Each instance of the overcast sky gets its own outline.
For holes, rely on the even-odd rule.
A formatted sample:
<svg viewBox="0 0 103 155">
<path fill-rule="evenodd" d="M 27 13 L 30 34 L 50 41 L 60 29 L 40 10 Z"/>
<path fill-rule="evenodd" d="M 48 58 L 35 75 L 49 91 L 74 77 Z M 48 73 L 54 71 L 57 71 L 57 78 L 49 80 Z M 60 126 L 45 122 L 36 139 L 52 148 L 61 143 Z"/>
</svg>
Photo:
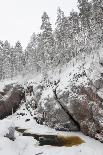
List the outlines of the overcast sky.
<svg viewBox="0 0 103 155">
<path fill-rule="evenodd" d="M 12 45 L 16 44 L 14 43 L 19 40 L 22 44 L 23 47 L 25 48 L 33 32 L 39 32 L 40 27 L 41 23 L 41 17 L 44 11 L 46 11 L 48 14 L 50 18 L 51 23 L 54 25 L 56 18 L 57 14 L 57 8 L 58 6 L 64 11 L 67 16 L 72 9 L 73 9 L 77 10 L 76 5 L 77 7 L 77 0 L 0 0 L 0 40 L 8 40 Z"/>
</svg>

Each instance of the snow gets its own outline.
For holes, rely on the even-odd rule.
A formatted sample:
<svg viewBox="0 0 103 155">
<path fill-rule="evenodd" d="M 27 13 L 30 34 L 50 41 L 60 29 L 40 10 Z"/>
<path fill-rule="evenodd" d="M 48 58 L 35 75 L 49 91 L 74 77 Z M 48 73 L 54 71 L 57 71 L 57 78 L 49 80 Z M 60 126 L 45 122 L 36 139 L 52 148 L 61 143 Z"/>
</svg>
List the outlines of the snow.
<svg viewBox="0 0 103 155">
<path fill-rule="evenodd" d="M 11 84 L 16 85 L 14 84 L 18 85 L 16 84 L 22 84 L 25 88 L 25 86 L 33 84 L 36 85 L 40 82 L 42 78 L 41 74 L 36 74 L 38 73 L 34 74 L 29 74 L 24 76 L 20 75 L 15 77 L 11 79 L 7 79 L 3 80 L 0 81 L 0 91 L 2 91 L 5 86 L 6 85 Z"/>
<path fill-rule="evenodd" d="M 103 144 L 89 137 L 83 135 L 82 133 L 78 132 L 75 133 L 71 132 L 64 132 L 56 131 L 44 125 L 40 125 L 36 123 L 36 122 L 25 108 L 25 103 L 17 112 L 1 121 L 0 122 L 0 155 L 30 155 L 28 154 L 33 155 L 39 154 L 46 155 L 57 155 L 55 154 L 64 155 L 64 154 L 66 155 L 70 154 L 71 155 L 103 155 Z M 33 133 L 38 134 L 48 134 L 70 136 L 78 136 L 82 138 L 82 139 L 86 142 L 82 144 L 77 146 L 67 147 L 64 146 L 60 147 L 46 145 L 44 146 L 39 146 L 39 142 L 32 137 L 23 136 L 19 133 L 16 130 L 15 134 L 15 138 L 17 138 L 13 141 L 9 140 L 8 138 L 4 137 L 4 134 L 8 132 L 8 128 L 12 125 L 14 125 L 17 127 L 25 129 L 24 128 L 27 130 L 25 132 Z M 25 115 L 23 116 L 18 115 L 18 113 L 25 113 Z M 31 120 L 27 122 L 25 120 L 28 118 Z"/>
<path fill-rule="evenodd" d="M 46 98 L 48 95 L 49 98 L 53 97 L 53 89 L 54 88 L 50 87 L 49 88 L 44 91 L 43 90 L 42 98 Z"/>
<path fill-rule="evenodd" d="M 99 91 L 97 91 L 98 96 L 102 98 L 103 98 L 103 88 L 99 89 Z"/>
<path fill-rule="evenodd" d="M 8 132 L 9 134 L 9 128 L 11 127 L 15 127 L 14 123 L 12 121 L 8 120 L 1 120 L 0 123 L 0 137 L 5 136 Z"/>
<path fill-rule="evenodd" d="M 48 79 L 52 84 L 55 80 L 56 82 L 61 81 L 58 84 L 57 89 L 57 93 L 59 97 L 65 90 L 72 93 L 71 91 L 71 87 L 74 85 L 76 86 L 85 85 L 85 87 L 89 85 L 87 84 L 92 81 L 96 81 L 96 80 L 101 78 L 101 73 L 103 73 L 103 67 L 100 65 L 99 60 L 100 62 L 100 58 L 99 56 L 103 57 L 102 55 L 103 47 L 100 47 L 97 51 L 93 51 L 90 53 L 84 53 L 80 54 L 76 57 L 74 58 L 68 63 L 61 68 L 61 66 L 60 66 L 52 71 L 48 73 Z M 52 95 L 53 86 L 49 85 L 45 91 L 43 92 L 42 97 L 41 96 L 42 101 L 49 96 L 50 97 L 52 97 L 53 93 Z M 98 91 L 98 95 L 101 97 L 103 93 L 101 92 L 103 91 Z M 83 73 L 85 74 L 87 75 L 83 75 Z"/>
</svg>

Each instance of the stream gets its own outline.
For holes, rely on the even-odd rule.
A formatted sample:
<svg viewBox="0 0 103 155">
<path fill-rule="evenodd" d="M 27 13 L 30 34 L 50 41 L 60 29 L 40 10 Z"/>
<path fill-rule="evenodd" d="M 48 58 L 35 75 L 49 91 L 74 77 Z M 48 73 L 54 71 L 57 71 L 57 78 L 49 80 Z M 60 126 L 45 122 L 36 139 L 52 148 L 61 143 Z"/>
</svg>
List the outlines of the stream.
<svg viewBox="0 0 103 155">
<path fill-rule="evenodd" d="M 85 140 L 83 140 L 78 136 L 65 136 L 59 135 L 61 136 L 57 135 L 54 135 L 50 134 L 52 135 L 46 134 L 40 134 L 27 132 L 26 129 L 21 128 L 17 127 L 15 127 L 15 130 L 20 133 L 23 135 L 21 136 L 30 136 L 37 140 L 38 142 L 39 140 L 39 146 L 47 145 L 56 146 L 60 146 L 58 147 L 63 146 L 65 146 L 70 147 L 74 145 L 79 145 L 86 142 L 83 141 Z"/>
</svg>

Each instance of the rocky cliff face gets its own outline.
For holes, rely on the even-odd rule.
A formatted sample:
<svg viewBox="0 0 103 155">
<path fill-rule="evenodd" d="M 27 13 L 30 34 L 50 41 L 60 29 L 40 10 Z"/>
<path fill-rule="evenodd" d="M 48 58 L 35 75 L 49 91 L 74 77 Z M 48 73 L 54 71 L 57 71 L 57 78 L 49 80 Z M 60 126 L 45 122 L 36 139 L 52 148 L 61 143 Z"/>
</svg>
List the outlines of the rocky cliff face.
<svg viewBox="0 0 103 155">
<path fill-rule="evenodd" d="M 42 115 L 42 117 L 43 123 L 49 126 L 59 130 L 73 131 L 77 131 L 80 129 L 84 134 L 99 140 L 103 143 L 103 80 L 102 73 L 103 67 L 100 58 L 99 59 L 95 53 L 93 58 L 92 55 L 91 55 L 85 58 L 85 63 L 81 60 L 71 67 L 69 66 L 61 75 L 59 79 L 59 82 L 55 82 L 55 84 L 49 85 L 48 83 L 48 87 L 42 90 L 42 94 L 39 96 L 41 96 L 38 101 L 38 105 L 36 111 L 38 113 Z"/>
</svg>

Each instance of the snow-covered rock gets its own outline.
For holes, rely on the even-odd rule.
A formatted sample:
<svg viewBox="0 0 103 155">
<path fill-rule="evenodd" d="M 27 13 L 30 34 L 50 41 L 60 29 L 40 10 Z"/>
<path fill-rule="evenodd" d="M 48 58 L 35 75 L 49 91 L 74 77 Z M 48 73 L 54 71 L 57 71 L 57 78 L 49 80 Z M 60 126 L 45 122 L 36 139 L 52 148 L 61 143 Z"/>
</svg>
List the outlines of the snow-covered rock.
<svg viewBox="0 0 103 155">
<path fill-rule="evenodd" d="M 61 69 L 61 73 L 58 77 L 54 75 L 52 75 L 53 76 L 54 76 L 52 79 L 56 79 L 57 83 L 56 87 L 50 85 L 46 88 L 43 91 L 40 99 L 38 105 L 38 112 L 43 113 L 44 123 L 51 127 L 56 128 L 57 127 L 65 130 L 65 125 L 67 129 L 68 130 L 72 130 L 74 129 L 72 125 L 73 120 L 70 120 L 69 116 L 67 114 L 63 109 L 60 104 L 61 103 L 72 117 L 78 124 L 80 127 L 81 131 L 85 134 L 97 139 L 97 138 L 102 137 L 99 141 L 103 141 L 102 133 L 103 129 L 103 103 L 102 105 L 103 99 L 103 95 L 102 91 L 103 87 L 103 78 L 101 74 L 103 71 L 103 67 L 101 64 L 97 53 L 92 52 L 91 54 L 87 55 L 85 55 L 85 59 L 79 58 L 80 59 L 74 62 L 76 63 L 72 65 L 72 61 L 67 64 L 65 69 L 65 67 Z M 60 103 L 55 99 L 55 95 L 50 95 L 53 94 L 54 89 L 56 89 L 57 97 Z M 51 74 L 50 77 L 49 81 L 50 80 L 51 80 Z M 74 127 L 76 124 L 74 123 Z"/>
<path fill-rule="evenodd" d="M 0 99 L 0 119 L 3 119 L 4 117 L 10 115 L 8 114 L 12 114 L 13 111 L 14 113 L 19 106 L 21 102 L 21 100 L 25 98 L 24 91 L 23 93 L 23 88 L 19 85 L 14 86 L 14 87 L 9 85 L 9 87 L 5 87 L 4 91 L 5 95 L 1 97 L 3 98 Z"/>
</svg>

